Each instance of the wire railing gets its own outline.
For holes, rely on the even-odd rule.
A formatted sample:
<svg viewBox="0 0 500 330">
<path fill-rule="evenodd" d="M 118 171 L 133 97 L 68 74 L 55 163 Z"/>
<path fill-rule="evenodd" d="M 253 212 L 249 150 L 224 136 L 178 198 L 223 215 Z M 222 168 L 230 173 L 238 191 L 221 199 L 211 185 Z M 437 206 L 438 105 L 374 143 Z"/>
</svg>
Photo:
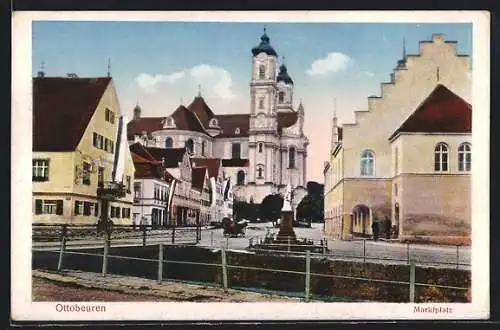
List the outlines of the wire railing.
<svg viewBox="0 0 500 330">
<path fill-rule="evenodd" d="M 157 263 L 157 282 L 161 283 L 169 278 L 165 275 L 169 264 L 188 265 L 212 267 L 217 267 L 220 271 L 220 287 L 226 292 L 231 289 L 228 279 L 228 273 L 230 269 L 278 273 L 283 274 L 304 276 L 304 289 L 302 297 L 305 301 L 310 301 L 314 295 L 311 294 L 311 277 L 348 280 L 369 283 L 379 283 L 387 285 L 406 286 L 408 289 L 408 295 L 407 302 L 416 302 L 415 292 L 417 287 L 433 287 L 439 289 L 451 290 L 469 294 L 470 292 L 470 287 L 464 287 L 453 285 L 448 285 L 433 283 L 425 283 L 417 282 L 415 278 L 415 274 L 417 266 L 414 260 L 410 260 L 408 267 L 409 271 L 408 280 L 375 278 L 364 276 L 346 275 L 315 272 L 311 271 L 311 262 L 318 254 L 312 253 L 308 250 L 295 256 L 304 260 L 305 266 L 305 270 L 294 270 L 278 268 L 272 268 L 235 264 L 230 264 L 227 255 L 228 251 L 223 244 L 219 249 L 220 257 L 220 263 L 168 259 L 165 248 L 170 245 L 161 243 L 157 245 L 158 253 L 158 258 L 146 258 L 130 256 L 116 255 L 110 254 L 110 246 L 109 241 L 105 236 L 102 248 L 102 253 L 96 252 L 79 252 L 66 249 L 66 240 L 62 239 L 59 251 L 43 251 L 46 252 L 59 253 L 57 267 L 58 272 L 64 271 L 64 259 L 65 255 L 91 256 L 102 258 L 101 273 L 102 277 L 108 275 L 108 267 L 109 259 L 116 259 L 125 262 L 132 262 L 136 261 Z M 34 252 L 41 251 L 35 248 Z"/>
</svg>

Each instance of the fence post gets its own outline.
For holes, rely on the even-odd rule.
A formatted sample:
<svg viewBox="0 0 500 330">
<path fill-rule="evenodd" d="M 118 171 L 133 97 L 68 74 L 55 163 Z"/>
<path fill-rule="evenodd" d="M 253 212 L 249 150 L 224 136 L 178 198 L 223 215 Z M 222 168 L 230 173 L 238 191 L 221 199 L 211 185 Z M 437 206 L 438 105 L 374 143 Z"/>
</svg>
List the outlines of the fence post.
<svg viewBox="0 0 500 330">
<path fill-rule="evenodd" d="M 142 241 L 143 246 L 146 246 L 146 233 L 147 229 L 145 224 L 142 228 L 142 235 L 143 243 Z"/>
<path fill-rule="evenodd" d="M 459 246 L 457 243 L 456 248 L 456 269 L 459 269 Z"/>
<path fill-rule="evenodd" d="M 57 271 L 59 272 L 62 270 L 63 260 L 63 255 L 66 248 L 66 237 L 64 236 L 62 236 L 60 248 L 59 260 L 58 261 Z"/>
<path fill-rule="evenodd" d="M 365 264 L 366 260 L 366 239 L 363 239 L 363 261 Z"/>
<path fill-rule="evenodd" d="M 174 225 L 172 228 L 172 239 L 171 237 L 172 244 L 175 244 L 175 230 L 176 226 Z"/>
<path fill-rule="evenodd" d="M 109 247 L 108 240 L 108 235 L 105 234 L 104 237 L 104 247 L 103 256 L 102 271 L 102 275 L 105 276 L 107 272 L 107 267 L 108 251 Z"/>
<path fill-rule="evenodd" d="M 222 272 L 223 288 L 226 293 L 228 291 L 227 266 L 226 251 L 224 245 L 221 250 L 221 256 L 222 268 Z"/>
<path fill-rule="evenodd" d="M 411 303 L 414 303 L 415 301 L 415 264 L 414 260 L 411 260 L 410 265 L 410 280 L 409 295 L 409 299 Z"/>
<path fill-rule="evenodd" d="M 158 283 L 161 283 L 163 278 L 163 250 L 164 248 L 162 243 L 160 243 L 159 246 L 158 265 Z"/>
<path fill-rule="evenodd" d="M 226 247 L 224 248 L 228 249 L 229 236 L 226 236 Z"/>
<path fill-rule="evenodd" d="M 214 242 L 214 235 L 213 231 L 209 232 L 211 233 L 211 245 L 213 248 Z"/>
<path fill-rule="evenodd" d="M 291 248 L 290 244 L 291 244 L 290 240 L 290 236 L 287 237 L 287 242 L 288 252 L 291 252 Z"/>
<path fill-rule="evenodd" d="M 411 244 L 407 243 L 407 264 L 410 264 L 410 245 Z"/>
<path fill-rule="evenodd" d="M 311 261 L 310 256 L 310 252 L 308 249 L 306 252 L 306 265 L 305 284 L 305 301 L 307 302 L 309 301 L 310 291 L 310 263 Z"/>
</svg>

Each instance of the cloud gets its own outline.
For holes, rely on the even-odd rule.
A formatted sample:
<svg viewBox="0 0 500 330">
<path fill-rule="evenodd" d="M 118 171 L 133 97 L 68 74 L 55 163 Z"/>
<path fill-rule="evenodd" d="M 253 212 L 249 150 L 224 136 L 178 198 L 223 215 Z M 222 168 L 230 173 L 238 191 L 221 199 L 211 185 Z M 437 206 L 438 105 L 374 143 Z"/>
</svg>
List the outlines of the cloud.
<svg viewBox="0 0 500 330">
<path fill-rule="evenodd" d="M 362 71 L 357 74 L 357 77 L 366 77 L 370 78 L 374 77 L 374 73 L 373 73 L 369 71 Z"/>
<path fill-rule="evenodd" d="M 206 91 L 211 95 L 224 100 L 228 100 L 234 97 L 232 90 L 232 86 L 233 84 L 231 76 L 227 70 L 219 67 L 206 64 L 199 64 L 199 65 L 168 74 L 161 74 L 151 75 L 144 73 L 139 74 L 135 79 L 137 84 L 145 93 L 156 93 L 160 84 L 166 84 L 183 83 L 183 85 L 191 91 L 195 90 L 195 86 L 199 85 L 211 87 Z"/>
<path fill-rule="evenodd" d="M 340 71 L 346 70 L 347 68 L 353 61 L 350 57 L 342 53 L 336 52 L 330 52 L 326 57 L 315 60 L 311 65 L 311 68 L 307 70 L 307 74 L 311 76 L 321 76 L 325 75 L 329 73 L 334 73 Z"/>
</svg>

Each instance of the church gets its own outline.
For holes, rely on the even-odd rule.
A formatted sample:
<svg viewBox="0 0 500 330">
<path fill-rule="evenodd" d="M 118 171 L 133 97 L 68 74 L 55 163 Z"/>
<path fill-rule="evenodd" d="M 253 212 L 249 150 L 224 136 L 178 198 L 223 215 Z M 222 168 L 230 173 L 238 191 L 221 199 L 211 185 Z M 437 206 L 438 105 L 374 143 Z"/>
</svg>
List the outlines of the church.
<svg viewBox="0 0 500 330">
<path fill-rule="evenodd" d="M 220 159 L 222 179 L 230 178 L 235 199 L 241 201 L 259 203 L 269 194 L 282 193 L 288 184 L 293 188 L 293 204 L 294 209 L 306 193 L 307 174 L 306 170 L 308 139 L 303 133 L 304 119 L 304 107 L 301 102 L 294 108 L 294 83 L 284 63 L 278 64 L 278 54 L 271 44 L 265 29 L 259 43 L 251 49 L 251 62 L 252 74 L 250 84 L 250 104 L 246 105 L 248 113 L 219 114 L 207 104 L 200 92 L 187 107 L 181 104 L 172 112 L 156 117 L 146 117 L 138 104 L 134 109 L 133 119 L 128 123 L 128 139 L 130 145 L 138 143 L 146 147 L 169 149 L 185 148 L 190 158 Z"/>
<path fill-rule="evenodd" d="M 337 116 L 333 116 L 331 149 L 324 167 L 325 187 L 325 235 L 334 239 L 350 239 L 356 237 L 373 237 L 375 229 L 384 236 L 402 241 L 416 241 L 452 244 L 470 244 L 471 218 L 471 165 L 472 151 L 471 121 L 472 115 L 471 96 L 472 92 L 470 59 L 468 55 L 457 53 L 457 42 L 445 40 L 442 34 L 434 34 L 431 40 L 420 41 L 418 54 L 407 54 L 403 45 L 403 55 L 392 72 L 390 81 L 381 83 L 381 94 L 377 96 L 368 96 L 368 109 L 355 112 L 355 123 L 339 124 Z"/>
</svg>

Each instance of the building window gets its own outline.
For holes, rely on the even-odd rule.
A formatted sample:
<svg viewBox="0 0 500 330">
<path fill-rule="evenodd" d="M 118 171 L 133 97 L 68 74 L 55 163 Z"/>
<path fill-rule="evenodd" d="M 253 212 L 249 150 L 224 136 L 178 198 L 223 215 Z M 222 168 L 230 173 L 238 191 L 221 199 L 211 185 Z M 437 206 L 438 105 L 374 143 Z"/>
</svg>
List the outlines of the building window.
<svg viewBox="0 0 500 330">
<path fill-rule="evenodd" d="M 239 143 L 232 143 L 232 159 L 240 159 L 241 153 L 241 144 Z"/>
<path fill-rule="evenodd" d="M 218 126 L 218 122 L 216 118 L 212 118 L 210 121 L 209 126 L 212 127 L 216 127 Z"/>
<path fill-rule="evenodd" d="M 295 147 L 290 147 L 289 150 L 288 154 L 289 158 L 289 168 L 295 168 L 295 154 L 296 152 Z"/>
<path fill-rule="evenodd" d="M 235 130 L 235 134 L 238 135 L 240 134 L 240 128 L 236 128 Z"/>
<path fill-rule="evenodd" d="M 122 218 L 130 218 L 130 208 L 122 208 Z"/>
<path fill-rule="evenodd" d="M 77 215 L 83 215 L 84 211 L 84 203 L 81 201 L 75 201 L 75 207 L 74 214 Z"/>
<path fill-rule="evenodd" d="M 468 143 L 463 143 L 459 146 L 458 151 L 458 171 L 463 171 L 467 172 L 471 171 L 471 145 Z"/>
<path fill-rule="evenodd" d="M 245 174 L 243 170 L 239 170 L 241 171 L 238 171 L 237 176 L 237 185 L 244 185 L 245 181 Z"/>
<path fill-rule="evenodd" d="M 258 152 L 261 153 L 263 152 L 263 144 L 261 141 L 258 145 Z"/>
<path fill-rule="evenodd" d="M 284 102 L 284 98 L 285 94 L 283 91 L 280 91 L 278 95 L 278 99 L 279 103 L 283 103 Z"/>
<path fill-rule="evenodd" d="M 194 143 L 192 139 L 188 139 L 185 144 L 185 146 L 187 149 L 189 153 L 193 154 L 194 152 Z"/>
<path fill-rule="evenodd" d="M 103 149 L 103 141 L 104 137 L 100 135 L 98 135 L 97 140 L 97 148 L 99 149 Z"/>
<path fill-rule="evenodd" d="M 141 183 L 134 183 L 134 198 L 137 199 L 141 198 Z"/>
<path fill-rule="evenodd" d="M 85 162 L 83 164 L 82 182 L 82 183 L 86 185 L 90 185 L 91 184 L 90 179 L 90 170 L 91 166 L 89 163 Z"/>
<path fill-rule="evenodd" d="M 259 166 L 257 169 L 257 178 L 262 179 L 263 179 L 263 174 L 264 170 L 263 166 Z"/>
<path fill-rule="evenodd" d="M 127 193 L 131 193 L 131 178 L 130 176 L 126 176 L 126 181 Z"/>
<path fill-rule="evenodd" d="M 172 148 L 173 146 L 173 139 L 171 137 L 167 137 L 165 140 L 165 148 Z"/>
<path fill-rule="evenodd" d="M 259 64 L 259 79 L 265 79 L 265 74 L 266 68 L 265 70 L 265 65 L 261 64 L 260 66 Z"/>
<path fill-rule="evenodd" d="M 206 142 L 204 141 L 202 141 L 201 148 L 202 149 L 201 152 L 203 156 L 205 156 L 206 150 Z"/>
<path fill-rule="evenodd" d="M 262 97 L 260 98 L 259 99 L 259 109 L 264 109 L 264 98 Z"/>
<path fill-rule="evenodd" d="M 361 176 L 373 176 L 374 174 L 374 164 L 375 156 L 374 152 L 369 150 L 366 150 L 362 152 L 361 157 L 360 168 L 360 172 Z"/>
<path fill-rule="evenodd" d="M 110 124 L 114 124 L 115 118 L 115 114 L 110 109 L 106 109 L 105 112 L 105 119 L 106 121 L 112 123 Z"/>
<path fill-rule="evenodd" d="M 103 187 L 104 185 L 104 167 L 99 166 L 98 169 L 98 187 Z"/>
<path fill-rule="evenodd" d="M 439 172 L 443 172 L 448 171 L 448 148 L 446 144 L 444 143 L 438 143 L 435 148 L 434 157 L 434 170 Z"/>
<path fill-rule="evenodd" d="M 63 200 L 42 200 L 39 199 L 35 200 L 35 214 L 49 214 L 62 215 L 63 213 Z"/>
<path fill-rule="evenodd" d="M 50 160 L 44 159 L 34 159 L 32 162 L 32 180 L 35 181 L 48 181 L 49 161 Z"/>
</svg>

